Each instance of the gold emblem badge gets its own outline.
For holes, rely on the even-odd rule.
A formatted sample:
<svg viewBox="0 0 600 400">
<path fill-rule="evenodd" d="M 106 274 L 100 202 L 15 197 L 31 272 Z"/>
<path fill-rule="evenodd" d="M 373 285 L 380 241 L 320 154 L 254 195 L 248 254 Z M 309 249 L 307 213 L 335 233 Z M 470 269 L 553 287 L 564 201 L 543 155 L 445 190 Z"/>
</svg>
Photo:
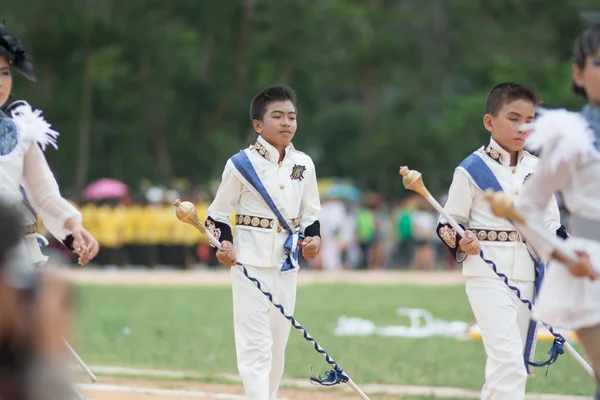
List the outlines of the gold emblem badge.
<svg viewBox="0 0 600 400">
<path fill-rule="evenodd" d="M 300 180 L 300 181 L 303 180 L 304 176 L 303 177 L 304 172 L 306 169 L 306 167 L 301 165 L 294 165 L 291 175 L 290 174 L 291 179 Z"/>
</svg>

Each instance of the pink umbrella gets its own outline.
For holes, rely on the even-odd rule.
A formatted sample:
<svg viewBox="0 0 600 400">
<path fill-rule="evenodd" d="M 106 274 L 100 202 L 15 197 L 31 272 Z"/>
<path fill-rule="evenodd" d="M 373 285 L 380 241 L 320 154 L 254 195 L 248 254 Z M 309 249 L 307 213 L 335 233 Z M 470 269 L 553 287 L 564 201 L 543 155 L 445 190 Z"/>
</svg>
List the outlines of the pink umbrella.
<svg viewBox="0 0 600 400">
<path fill-rule="evenodd" d="M 89 200 L 96 199 L 118 198 L 122 197 L 127 194 L 128 190 L 128 186 L 122 182 L 117 180 L 108 178 L 104 178 L 94 182 L 87 187 L 85 189 L 83 193 L 84 198 Z"/>
</svg>

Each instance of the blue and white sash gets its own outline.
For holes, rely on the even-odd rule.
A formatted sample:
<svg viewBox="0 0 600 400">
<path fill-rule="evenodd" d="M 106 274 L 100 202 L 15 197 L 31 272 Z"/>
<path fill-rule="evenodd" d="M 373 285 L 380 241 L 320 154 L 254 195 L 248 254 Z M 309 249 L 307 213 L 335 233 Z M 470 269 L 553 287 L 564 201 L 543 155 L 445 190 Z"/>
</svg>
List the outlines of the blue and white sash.
<svg viewBox="0 0 600 400">
<path fill-rule="evenodd" d="M 266 205 L 273 211 L 280 223 L 290 234 L 284 244 L 285 256 L 280 267 L 281 274 L 296 272 L 299 268 L 298 260 L 299 256 L 299 250 L 298 241 L 302 239 L 299 231 L 292 228 L 280 211 L 273 198 L 268 192 L 253 166 L 246 151 L 242 150 L 230 159 L 237 176 L 244 185 L 258 197 L 263 199 Z"/>
<path fill-rule="evenodd" d="M 493 172 L 482 158 L 475 151 L 462 161 L 459 167 L 463 169 L 468 173 L 475 184 L 480 190 L 485 191 L 490 188 L 496 191 L 503 191 L 503 189 Z M 537 321 L 532 320 L 529 325 L 526 343 L 524 351 L 524 357 L 527 370 L 531 373 L 529 366 L 532 365 L 537 340 Z M 530 254 L 535 264 L 535 293 L 537 294 L 540 288 L 545 272 L 546 267 L 544 263 L 540 262 L 538 258 L 532 254 L 530 249 Z"/>
<path fill-rule="evenodd" d="M 485 162 L 478 154 L 476 151 L 464 159 L 459 166 L 459 167 L 463 169 L 469 174 L 473 181 L 479 188 L 480 190 L 484 191 L 490 188 L 496 191 L 504 191 L 493 172 Z"/>
</svg>

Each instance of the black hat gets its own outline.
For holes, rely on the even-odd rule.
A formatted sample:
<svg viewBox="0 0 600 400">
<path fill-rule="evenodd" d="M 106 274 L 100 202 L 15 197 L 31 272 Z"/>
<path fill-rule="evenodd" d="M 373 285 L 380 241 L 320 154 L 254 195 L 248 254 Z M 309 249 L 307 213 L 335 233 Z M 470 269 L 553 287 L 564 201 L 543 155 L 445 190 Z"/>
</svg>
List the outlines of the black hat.
<svg viewBox="0 0 600 400">
<path fill-rule="evenodd" d="M 33 65 L 31 59 L 18 38 L 12 35 L 7 32 L 5 24 L 1 22 L 0 27 L 0 56 L 6 57 L 9 61 L 12 67 L 23 75 L 27 79 L 33 82 L 36 81 Z"/>
</svg>

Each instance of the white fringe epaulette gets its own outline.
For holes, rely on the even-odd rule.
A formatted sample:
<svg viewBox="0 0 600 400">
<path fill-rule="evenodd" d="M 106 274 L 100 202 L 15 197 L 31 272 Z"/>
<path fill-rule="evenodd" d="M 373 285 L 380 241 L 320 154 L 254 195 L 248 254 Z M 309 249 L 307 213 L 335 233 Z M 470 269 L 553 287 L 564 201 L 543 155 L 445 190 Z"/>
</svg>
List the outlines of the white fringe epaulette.
<svg viewBox="0 0 600 400">
<path fill-rule="evenodd" d="M 556 171 L 557 166 L 564 162 L 578 156 L 583 156 L 595 153 L 595 136 L 591 128 L 587 122 L 579 113 L 561 109 L 552 110 L 544 109 L 537 109 L 540 115 L 532 124 L 526 124 L 526 128 L 533 128 L 533 132 L 529 136 L 526 141 L 526 147 L 535 151 L 541 151 L 543 157 L 545 154 L 548 158 L 548 165 L 552 172 Z"/>
<path fill-rule="evenodd" d="M 17 128 L 22 136 L 22 140 L 29 140 L 37 142 L 45 152 L 46 146 L 50 145 L 57 149 L 58 149 L 57 140 L 59 133 L 51 129 L 51 125 L 42 117 L 42 110 L 37 110 L 33 111 L 32 107 L 28 103 L 22 102 L 25 104 L 17 106 L 11 113 L 11 116 Z"/>
</svg>

